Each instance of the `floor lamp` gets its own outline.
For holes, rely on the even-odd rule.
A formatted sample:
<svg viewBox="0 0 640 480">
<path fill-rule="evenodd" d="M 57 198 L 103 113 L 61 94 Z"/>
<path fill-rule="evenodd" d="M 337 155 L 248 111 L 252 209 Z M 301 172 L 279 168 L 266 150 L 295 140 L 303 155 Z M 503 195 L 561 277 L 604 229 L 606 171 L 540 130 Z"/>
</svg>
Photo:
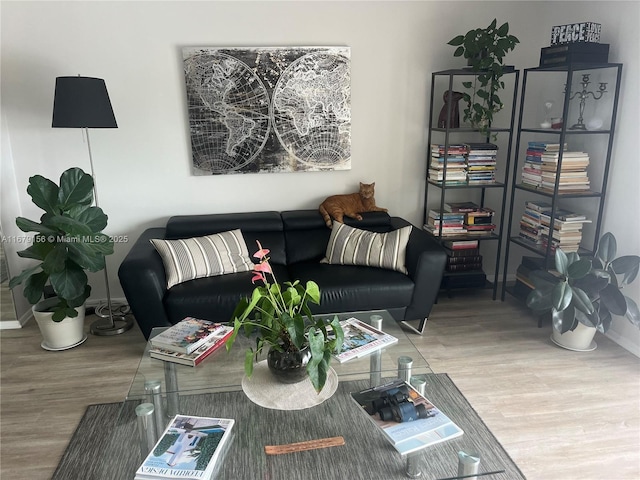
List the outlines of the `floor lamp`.
<svg viewBox="0 0 640 480">
<path fill-rule="evenodd" d="M 118 128 L 104 80 L 96 78 L 77 76 L 57 77 L 55 88 L 52 127 L 57 128 L 81 128 L 85 132 L 94 187 L 95 205 L 99 206 L 96 177 L 94 171 L 89 135 L 89 128 Z M 90 332 L 95 335 L 117 335 L 130 329 L 133 325 L 133 319 L 126 316 L 126 311 L 120 309 L 114 310 L 111 299 L 107 266 L 105 261 L 104 271 L 107 297 L 107 304 L 96 307 L 95 312 L 100 319 L 92 323 L 90 327 Z"/>
</svg>

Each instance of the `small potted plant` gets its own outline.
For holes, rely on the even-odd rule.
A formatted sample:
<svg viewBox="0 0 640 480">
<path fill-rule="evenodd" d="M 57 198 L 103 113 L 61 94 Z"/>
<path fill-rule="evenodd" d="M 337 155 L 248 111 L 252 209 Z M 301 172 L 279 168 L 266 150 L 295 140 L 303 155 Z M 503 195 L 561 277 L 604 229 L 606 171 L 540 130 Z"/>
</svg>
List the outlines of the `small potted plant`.
<svg viewBox="0 0 640 480">
<path fill-rule="evenodd" d="M 596 330 L 606 333 L 611 324 L 613 315 L 624 316 L 633 324 L 640 328 L 640 312 L 636 303 L 621 292 L 622 287 L 631 283 L 637 276 L 640 264 L 640 257 L 636 255 L 629 255 L 616 258 L 617 245 L 615 237 L 610 233 L 605 233 L 599 241 L 596 256 L 592 259 L 582 258 L 576 253 L 565 254 L 560 248 L 555 251 L 555 267 L 560 276 L 556 284 L 532 274 L 532 280 L 536 288 L 528 295 L 527 305 L 536 312 L 541 313 L 551 311 L 553 324 L 553 339 L 556 344 L 574 350 L 589 350 Z"/>
<path fill-rule="evenodd" d="M 463 35 L 459 35 L 450 40 L 447 44 L 457 47 L 454 53 L 454 57 L 464 57 L 473 72 L 480 72 L 475 78 L 473 82 L 463 82 L 463 86 L 472 93 L 463 92 L 463 99 L 467 105 L 464 111 L 464 120 L 487 136 L 495 114 L 502 110 L 503 104 L 498 94 L 505 86 L 501 78 L 506 70 L 503 63 L 505 55 L 514 49 L 519 40 L 517 37 L 509 34 L 509 24 L 505 23 L 497 28 L 497 19 L 494 19 L 488 27 L 473 29 Z"/>
<path fill-rule="evenodd" d="M 93 178 L 79 168 L 71 168 L 62 173 L 59 186 L 52 181 L 39 175 L 30 177 L 27 191 L 35 205 L 45 211 L 38 222 L 21 217 L 16 218 L 16 225 L 24 232 L 35 232 L 32 243 L 27 249 L 17 252 L 20 257 L 36 260 L 36 263 L 10 280 L 10 289 L 24 283 L 24 295 L 29 302 L 44 338 L 43 348 L 62 349 L 81 343 L 84 333 L 84 304 L 92 291 L 85 271 L 98 272 L 105 267 L 105 255 L 113 254 L 113 241 L 101 231 L 106 227 L 108 218 L 99 207 L 93 206 Z M 56 296 L 42 300 L 49 285 Z"/>
<path fill-rule="evenodd" d="M 254 360 L 264 347 L 268 345 L 267 362 L 270 370 L 278 380 L 287 383 L 293 383 L 303 380 L 308 376 L 316 391 L 320 392 L 325 385 L 332 353 L 338 353 L 343 343 L 344 333 L 336 316 L 330 321 L 318 318 L 314 319 L 308 303 L 320 304 L 320 290 L 315 282 L 309 281 L 303 286 L 299 281 L 278 283 L 269 262 L 269 250 L 264 248 L 258 243 L 259 250 L 253 256 L 261 261 L 254 266 L 254 275 L 252 282 L 260 281 L 264 285 L 255 288 L 250 298 L 241 299 L 234 313 L 234 331 L 226 345 L 227 350 L 231 349 L 239 330 L 249 337 L 257 331 L 256 348 L 247 349 L 245 357 L 245 373 L 250 377 L 253 371 Z M 274 281 L 269 282 L 267 275 Z"/>
</svg>

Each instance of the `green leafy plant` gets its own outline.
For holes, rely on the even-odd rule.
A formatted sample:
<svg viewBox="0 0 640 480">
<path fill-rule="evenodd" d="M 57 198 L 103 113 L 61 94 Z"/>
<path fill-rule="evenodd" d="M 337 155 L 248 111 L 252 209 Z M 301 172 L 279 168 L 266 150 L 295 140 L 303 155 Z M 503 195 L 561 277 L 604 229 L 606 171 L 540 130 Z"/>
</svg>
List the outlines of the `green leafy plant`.
<svg viewBox="0 0 640 480">
<path fill-rule="evenodd" d="M 464 35 L 459 35 L 450 40 L 447 44 L 457 47 L 454 53 L 454 57 L 465 57 L 473 72 L 480 72 L 475 78 L 473 82 L 463 82 L 463 86 L 472 93 L 463 92 L 463 99 L 467 105 L 464 111 L 464 120 L 487 136 L 495 114 L 502 110 L 503 104 L 498 94 L 500 90 L 505 88 L 505 84 L 501 79 L 504 73 L 504 58 L 507 53 L 513 50 L 519 41 L 517 37 L 509 34 L 509 24 L 505 23 L 497 28 L 497 19 L 494 19 L 488 27 L 471 30 Z"/>
<path fill-rule="evenodd" d="M 97 272 L 105 267 L 105 255 L 113 254 L 113 241 L 101 231 L 106 227 L 108 218 L 100 208 L 92 205 L 93 201 L 94 183 L 92 177 L 79 168 L 71 168 L 62 173 L 59 186 L 52 181 L 39 175 L 30 177 L 27 191 L 33 202 L 45 212 L 38 222 L 21 217 L 16 218 L 16 225 L 24 232 L 35 232 L 31 246 L 17 253 L 21 257 L 37 260 L 37 264 L 24 270 L 10 281 L 10 289 L 24 283 L 24 295 L 31 304 L 37 304 L 43 296 L 46 285 L 50 284 L 59 301 L 53 308 L 53 320 L 58 322 L 67 317 L 77 317 L 76 307 L 81 306 L 90 295 L 91 288 L 85 271 Z"/>
<path fill-rule="evenodd" d="M 247 337 L 257 331 L 256 347 L 247 349 L 245 356 L 245 373 L 250 377 L 253 371 L 254 358 L 261 352 L 264 346 L 284 352 L 297 352 L 308 346 L 311 352 L 311 359 L 307 365 L 306 369 L 312 384 L 319 393 L 326 382 L 332 352 L 338 352 L 343 343 L 344 333 L 336 316 L 330 321 L 322 319 L 314 319 L 308 303 L 320 304 L 320 290 L 315 282 L 309 281 L 303 286 L 299 281 L 285 282 L 282 287 L 277 281 L 269 262 L 269 250 L 263 248 L 258 241 L 259 250 L 253 255 L 261 261 L 254 266 L 254 275 L 252 282 L 260 281 L 265 285 L 254 288 L 251 298 L 241 299 L 233 315 L 234 323 L 234 332 L 226 344 L 227 351 L 231 348 L 240 329 Z M 273 282 L 268 281 L 267 275 L 271 276 Z"/>
<path fill-rule="evenodd" d="M 606 232 L 600 240 L 594 260 L 582 258 L 576 253 L 565 254 L 560 248 L 555 251 L 555 266 L 560 275 L 558 283 L 553 284 L 541 276 L 531 275 L 535 288 L 527 297 L 527 306 L 540 313 L 551 311 L 554 326 L 561 334 L 575 329 L 579 322 L 589 327 L 594 327 L 604 334 L 609 329 L 613 315 L 624 316 L 633 324 L 640 328 L 640 312 L 636 303 L 621 292 L 623 286 L 632 283 L 637 276 L 640 264 L 640 256 L 630 255 L 615 258 L 618 243 L 612 233 Z"/>
</svg>

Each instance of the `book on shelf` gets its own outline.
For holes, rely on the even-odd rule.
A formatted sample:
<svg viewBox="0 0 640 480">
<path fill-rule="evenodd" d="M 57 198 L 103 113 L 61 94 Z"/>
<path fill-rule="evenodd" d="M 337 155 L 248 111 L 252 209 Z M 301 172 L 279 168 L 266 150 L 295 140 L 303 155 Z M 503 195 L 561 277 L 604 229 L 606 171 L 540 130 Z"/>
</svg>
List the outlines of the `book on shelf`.
<svg viewBox="0 0 640 480">
<path fill-rule="evenodd" d="M 210 478 L 224 455 L 235 421 L 230 419 L 181 415 L 176 415 L 171 421 L 154 447 L 137 470 L 135 474 L 135 480 L 170 480 L 181 479 L 192 480 Z"/>
<path fill-rule="evenodd" d="M 528 142 L 529 149 L 539 150 L 543 152 L 559 152 L 561 144 L 555 143 L 536 141 L 532 141 Z M 568 144 L 564 142 L 563 146 L 563 150 L 566 150 L 568 148 Z"/>
<path fill-rule="evenodd" d="M 444 212 L 460 212 L 465 213 L 477 211 L 480 207 L 473 202 L 448 202 L 443 204 Z"/>
<path fill-rule="evenodd" d="M 463 271 L 482 270 L 482 262 L 479 263 L 470 263 L 454 264 L 450 264 L 446 265 L 446 271 L 453 272 Z"/>
<path fill-rule="evenodd" d="M 197 349 L 211 337 L 216 334 L 225 327 L 223 324 L 191 317 L 187 317 L 156 336 L 150 339 L 151 345 L 155 348 L 174 351 L 187 354 L 191 353 Z"/>
<path fill-rule="evenodd" d="M 552 206 L 552 204 L 548 202 L 544 201 L 526 201 L 525 203 L 525 207 L 529 209 L 534 210 L 538 212 L 542 212 L 551 210 Z"/>
<path fill-rule="evenodd" d="M 351 393 L 352 397 L 361 408 L 363 413 L 380 429 L 387 439 L 402 456 L 425 448 L 432 445 L 459 437 L 465 432 L 430 401 L 408 384 L 399 379 L 386 384 L 356 392 Z"/>
<path fill-rule="evenodd" d="M 368 324 L 353 317 L 340 322 L 342 328 L 344 333 L 344 341 L 339 354 L 334 354 L 334 357 L 341 363 L 367 355 L 398 342 L 398 338 L 379 330 Z"/>
<path fill-rule="evenodd" d="M 449 248 L 445 245 L 445 251 L 450 259 L 454 258 L 470 256 L 480 256 L 479 248 L 475 247 L 470 248 L 454 249 Z M 448 242 L 444 242 L 445 244 Z M 474 241 L 477 242 L 477 240 Z"/>
<path fill-rule="evenodd" d="M 152 347 L 150 350 L 150 357 L 157 359 L 195 367 L 212 354 L 223 346 L 233 333 L 233 327 L 229 326 L 223 326 L 223 328 L 217 331 L 215 334 L 208 338 L 206 342 L 189 354 L 185 353 Z"/>
<path fill-rule="evenodd" d="M 435 220 L 455 220 L 464 221 L 465 215 L 461 213 L 441 212 L 436 210 L 430 209 L 427 216 Z"/>
<path fill-rule="evenodd" d="M 464 256 L 452 256 L 448 257 L 447 262 L 448 265 L 461 264 L 473 264 L 482 263 L 482 255 L 466 255 Z"/>
<path fill-rule="evenodd" d="M 462 225 L 455 227 L 444 227 L 440 228 L 429 224 L 424 224 L 423 228 L 426 232 L 432 235 L 437 237 L 442 236 L 457 236 L 466 234 L 467 232 L 466 228 Z"/>
<path fill-rule="evenodd" d="M 473 224 L 465 225 L 465 227 L 464 227 L 468 233 L 480 231 L 490 231 L 495 229 L 497 225 L 489 223 L 491 224 Z"/>
<path fill-rule="evenodd" d="M 479 241 L 475 239 L 471 240 L 453 240 L 455 241 L 450 240 L 443 243 L 446 248 L 453 250 L 478 249 L 479 245 Z"/>
</svg>

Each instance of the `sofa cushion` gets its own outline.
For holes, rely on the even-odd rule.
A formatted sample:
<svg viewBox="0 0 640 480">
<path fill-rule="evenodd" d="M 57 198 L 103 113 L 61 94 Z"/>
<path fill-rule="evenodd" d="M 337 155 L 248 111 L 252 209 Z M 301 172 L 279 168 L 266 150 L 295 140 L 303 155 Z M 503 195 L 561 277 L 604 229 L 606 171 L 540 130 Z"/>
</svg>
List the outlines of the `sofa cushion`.
<svg viewBox="0 0 640 480">
<path fill-rule="evenodd" d="M 172 240 L 154 239 L 150 240 L 160 255 L 164 264 L 168 288 L 186 281 L 200 278 L 248 271 L 252 269 L 254 265 L 249 255 L 246 243 L 240 230 L 233 230 L 227 232 L 185 239 Z"/>
<path fill-rule="evenodd" d="M 252 283 L 253 272 L 240 272 L 242 273 L 196 279 L 179 284 L 167 291 L 163 302 L 170 322 L 175 323 L 188 316 L 200 318 L 213 321 L 226 322 L 231 320 L 234 311 L 241 298 L 250 297 L 255 287 L 262 286 L 261 282 Z M 273 270 L 279 283 L 289 281 L 288 273 L 284 266 L 272 265 Z"/>
<path fill-rule="evenodd" d="M 299 210 L 282 212 L 282 218 L 286 242 L 287 264 L 292 264 L 300 262 L 318 262 L 325 257 L 327 245 L 331 232 L 319 211 L 315 210 Z M 386 232 L 392 230 L 391 219 L 386 212 L 364 212 L 361 221 L 345 217 L 344 223 L 355 227 L 378 232 Z"/>
<path fill-rule="evenodd" d="M 360 266 L 332 265 L 308 262 L 288 266 L 289 275 L 291 279 L 296 279 L 304 283 L 309 280 L 313 280 L 318 284 L 321 294 L 321 300 L 320 305 L 309 304 L 314 313 L 335 313 L 353 311 L 382 309 L 391 310 L 398 308 L 403 308 L 411 304 L 415 285 L 411 278 L 401 273 L 384 269 Z"/>
<path fill-rule="evenodd" d="M 406 247 L 413 227 L 409 226 L 385 233 L 378 233 L 359 229 L 334 221 L 325 256 L 321 263 L 345 265 L 356 265 L 383 268 L 398 271 L 407 275 L 407 270 L 405 266 Z"/>
<path fill-rule="evenodd" d="M 264 248 L 270 249 L 271 264 L 286 265 L 285 242 L 283 232 L 283 224 L 279 213 L 272 211 L 263 212 L 251 212 L 231 214 L 185 215 L 172 217 L 168 220 L 166 230 L 166 239 L 173 239 L 197 237 L 237 229 L 241 230 L 248 248 L 251 254 L 258 250 L 256 241 L 260 241 Z"/>
</svg>

